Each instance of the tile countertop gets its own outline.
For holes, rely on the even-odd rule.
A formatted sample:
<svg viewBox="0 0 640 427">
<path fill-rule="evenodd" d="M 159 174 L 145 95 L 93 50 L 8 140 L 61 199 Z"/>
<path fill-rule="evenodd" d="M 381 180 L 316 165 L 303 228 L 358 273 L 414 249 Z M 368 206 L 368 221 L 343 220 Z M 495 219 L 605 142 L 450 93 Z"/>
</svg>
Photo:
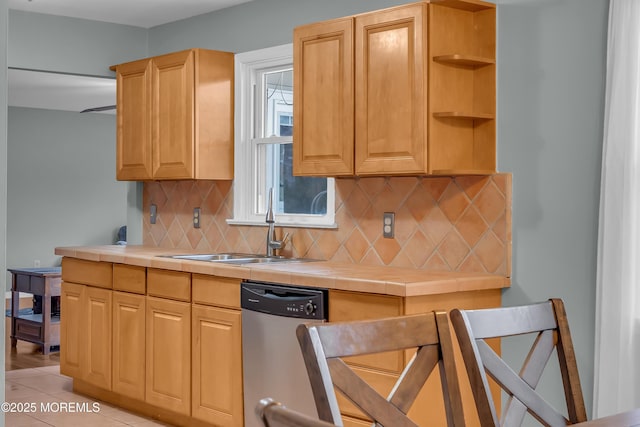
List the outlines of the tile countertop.
<svg viewBox="0 0 640 427">
<path fill-rule="evenodd" d="M 172 259 L 160 256 L 203 252 L 140 246 L 105 245 L 105 246 L 60 247 L 55 249 L 56 255 L 87 260 L 127 264 L 147 267 L 234 278 L 307 286 L 400 296 L 415 296 L 479 290 L 504 288 L 510 286 L 510 277 L 484 273 L 465 273 L 423 270 L 388 266 L 373 266 L 325 261 L 298 263 L 250 264 L 237 265 L 222 263 Z"/>
</svg>

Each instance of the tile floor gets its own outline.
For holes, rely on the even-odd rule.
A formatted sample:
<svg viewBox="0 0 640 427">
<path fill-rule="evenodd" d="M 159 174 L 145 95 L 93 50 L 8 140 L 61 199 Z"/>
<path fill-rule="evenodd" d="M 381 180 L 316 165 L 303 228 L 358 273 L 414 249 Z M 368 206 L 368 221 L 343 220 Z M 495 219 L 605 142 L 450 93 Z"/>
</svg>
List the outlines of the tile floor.
<svg viewBox="0 0 640 427">
<path fill-rule="evenodd" d="M 5 412 L 5 426 L 12 427 L 45 426 L 74 427 L 129 426 L 142 427 L 167 425 L 117 408 L 104 402 L 97 401 L 72 392 L 72 382 L 70 378 L 59 374 L 59 365 L 51 366 L 13 370 L 5 372 L 5 405 L 13 405 L 15 410 L 25 406 L 34 412 Z M 77 412 L 70 412 L 73 408 Z"/>
</svg>

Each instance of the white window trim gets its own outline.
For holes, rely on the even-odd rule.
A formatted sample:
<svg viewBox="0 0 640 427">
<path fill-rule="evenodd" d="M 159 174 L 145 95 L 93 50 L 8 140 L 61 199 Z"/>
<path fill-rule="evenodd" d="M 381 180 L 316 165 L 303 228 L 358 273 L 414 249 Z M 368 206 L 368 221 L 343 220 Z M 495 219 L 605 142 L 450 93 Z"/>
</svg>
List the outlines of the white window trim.
<svg viewBox="0 0 640 427">
<path fill-rule="evenodd" d="M 227 223 L 231 225 L 265 225 L 265 214 L 255 214 L 253 204 L 254 184 L 252 180 L 252 174 L 247 173 L 247 169 L 256 171 L 256 160 L 253 155 L 252 145 L 249 140 L 252 136 L 254 118 L 249 116 L 245 113 L 252 104 L 253 90 L 252 77 L 254 70 L 271 67 L 275 67 L 288 63 L 293 63 L 293 44 L 287 44 L 279 46 L 241 53 L 235 55 L 235 111 L 234 144 L 235 152 L 233 194 L 234 206 L 232 219 L 227 219 Z M 322 216 L 316 215 L 282 215 L 276 214 L 276 223 L 290 227 L 323 228 L 337 228 L 335 221 L 335 178 L 327 178 L 327 214 Z"/>
</svg>

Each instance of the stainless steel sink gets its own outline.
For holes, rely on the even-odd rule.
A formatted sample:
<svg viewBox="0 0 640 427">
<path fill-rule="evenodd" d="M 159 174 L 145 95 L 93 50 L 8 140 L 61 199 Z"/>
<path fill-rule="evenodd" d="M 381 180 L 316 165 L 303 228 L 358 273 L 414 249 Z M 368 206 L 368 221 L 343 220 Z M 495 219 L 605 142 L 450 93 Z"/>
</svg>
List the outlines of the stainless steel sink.
<svg viewBox="0 0 640 427">
<path fill-rule="evenodd" d="M 217 253 L 213 254 L 190 254 L 168 255 L 162 255 L 160 256 L 174 259 L 214 262 L 236 264 L 274 263 L 293 262 L 308 262 L 317 261 L 317 260 L 305 258 L 292 258 L 280 256 L 269 256 L 257 254 L 231 253 Z"/>
<path fill-rule="evenodd" d="M 250 258 L 253 256 L 249 254 L 231 253 L 221 253 L 217 254 L 194 254 L 172 255 L 162 255 L 162 257 L 166 257 L 174 259 L 196 260 L 201 261 L 222 261 L 234 259 L 239 259 Z"/>
<path fill-rule="evenodd" d="M 293 263 L 308 262 L 317 261 L 319 260 L 304 258 L 298 258 L 276 257 L 262 257 L 244 258 L 235 258 L 219 261 L 222 262 L 234 264 L 273 263 Z"/>
</svg>

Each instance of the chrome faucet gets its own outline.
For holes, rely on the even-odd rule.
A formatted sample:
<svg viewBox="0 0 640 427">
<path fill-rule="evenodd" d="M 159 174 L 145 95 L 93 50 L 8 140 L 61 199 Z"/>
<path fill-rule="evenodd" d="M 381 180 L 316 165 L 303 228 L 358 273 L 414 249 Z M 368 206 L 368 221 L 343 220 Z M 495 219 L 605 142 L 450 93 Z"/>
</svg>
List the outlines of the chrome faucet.
<svg viewBox="0 0 640 427">
<path fill-rule="evenodd" d="M 272 188 L 270 188 L 268 195 L 268 204 L 266 216 L 266 223 L 268 224 L 268 228 L 266 244 L 266 256 L 271 257 L 275 255 L 275 250 L 284 248 L 288 240 L 289 235 L 287 232 L 284 236 L 282 240 L 276 240 L 275 233 L 275 222 L 273 210 Z"/>
</svg>

